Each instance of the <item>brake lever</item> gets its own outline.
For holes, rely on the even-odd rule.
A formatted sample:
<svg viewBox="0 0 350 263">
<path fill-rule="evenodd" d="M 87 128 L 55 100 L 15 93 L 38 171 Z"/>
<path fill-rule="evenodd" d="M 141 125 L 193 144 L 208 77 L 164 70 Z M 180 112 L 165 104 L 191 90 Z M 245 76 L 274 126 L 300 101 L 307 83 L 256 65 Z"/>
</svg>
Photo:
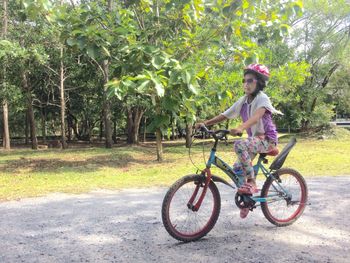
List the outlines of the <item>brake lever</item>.
<svg viewBox="0 0 350 263">
<path fill-rule="evenodd" d="M 220 137 L 219 141 L 220 139 L 220 141 L 224 141 L 226 145 L 228 145 L 227 140 L 228 140 L 227 135 L 226 133 L 224 136 Z"/>
<path fill-rule="evenodd" d="M 226 134 L 223 138 L 224 138 L 225 144 L 227 147 L 228 145 L 227 139 L 228 140 L 227 135 Z"/>
</svg>

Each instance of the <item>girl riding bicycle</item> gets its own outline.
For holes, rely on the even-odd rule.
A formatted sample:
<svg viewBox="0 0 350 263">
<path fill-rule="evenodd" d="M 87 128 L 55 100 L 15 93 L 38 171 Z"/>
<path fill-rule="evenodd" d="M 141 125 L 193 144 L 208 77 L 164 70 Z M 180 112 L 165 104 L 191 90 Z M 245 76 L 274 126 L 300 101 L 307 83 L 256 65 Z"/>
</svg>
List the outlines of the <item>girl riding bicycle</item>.
<svg viewBox="0 0 350 263">
<path fill-rule="evenodd" d="M 203 125 L 210 126 L 226 120 L 236 118 L 239 116 L 242 118 L 243 124 L 234 129 L 231 129 L 231 134 L 236 135 L 240 134 L 246 129 L 249 138 L 236 141 L 234 144 L 234 149 L 238 157 L 238 161 L 234 165 L 235 170 L 242 169 L 245 177 L 245 183 L 238 189 L 238 193 L 243 194 L 253 194 L 258 192 L 255 177 L 254 170 L 252 164 L 252 159 L 259 153 L 266 153 L 271 151 L 277 146 L 278 138 L 276 127 L 272 120 L 272 114 L 283 114 L 273 107 L 268 96 L 263 92 L 270 75 L 267 67 L 260 64 L 252 64 L 244 69 L 244 76 L 243 83 L 245 95 L 238 99 L 229 109 L 217 116 L 209 120 L 196 124 L 196 128 Z M 249 208 L 243 208 L 240 213 L 241 217 L 245 218 L 249 212 Z"/>
</svg>

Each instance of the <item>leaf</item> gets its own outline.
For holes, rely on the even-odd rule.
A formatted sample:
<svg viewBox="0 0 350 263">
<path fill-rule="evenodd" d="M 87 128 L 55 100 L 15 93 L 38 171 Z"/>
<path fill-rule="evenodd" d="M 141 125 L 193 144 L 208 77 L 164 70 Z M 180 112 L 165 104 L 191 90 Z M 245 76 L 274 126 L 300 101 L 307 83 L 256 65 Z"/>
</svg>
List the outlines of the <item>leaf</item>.
<svg viewBox="0 0 350 263">
<path fill-rule="evenodd" d="M 150 81 L 151 80 L 147 80 L 143 81 L 136 89 L 140 92 L 143 92 L 145 88 L 149 85 Z"/>
<path fill-rule="evenodd" d="M 301 16 L 303 11 L 303 3 L 302 1 L 298 1 L 294 3 L 293 8 L 294 11 L 296 15 Z"/>
<path fill-rule="evenodd" d="M 185 84 L 189 85 L 191 81 L 191 77 L 192 79 L 190 72 L 188 72 L 187 70 L 183 72 L 182 75 L 182 79 Z"/>
<path fill-rule="evenodd" d="M 126 79 L 121 82 L 123 86 L 130 88 L 131 87 L 135 86 L 135 83 L 132 81 L 128 79 Z"/>
<path fill-rule="evenodd" d="M 114 93 L 117 97 L 117 98 L 121 100 L 123 96 L 123 92 L 124 93 L 120 84 L 122 83 L 119 80 L 115 79 L 114 79 L 105 84 L 105 87 L 106 85 L 108 92 L 107 90 L 107 95 L 110 96 Z"/>
<path fill-rule="evenodd" d="M 190 91 L 196 95 L 198 94 L 197 89 L 193 86 L 195 85 L 189 84 L 188 87 Z"/>
<path fill-rule="evenodd" d="M 239 17 L 243 15 L 243 12 L 241 10 L 237 10 L 235 14 Z"/>
<path fill-rule="evenodd" d="M 170 122 L 170 116 L 168 115 L 156 115 L 149 125 L 147 126 L 146 130 L 149 132 L 154 132 L 157 128 L 166 129 L 168 126 Z"/>
<path fill-rule="evenodd" d="M 152 58 L 151 62 L 153 66 L 157 69 L 160 69 L 165 60 L 164 59 L 164 58 L 159 55 L 157 55 L 153 57 Z"/>
<path fill-rule="evenodd" d="M 230 90 L 226 90 L 226 94 L 231 100 L 233 97 L 233 95 L 231 91 Z"/>
<path fill-rule="evenodd" d="M 164 109 L 172 112 L 176 112 L 178 110 L 179 104 L 179 100 L 175 98 L 172 98 L 168 96 L 166 96 L 162 102 L 162 108 L 164 108 Z"/>
<path fill-rule="evenodd" d="M 243 9 L 247 9 L 249 7 L 249 3 L 248 0 L 243 0 L 242 7 Z"/>
<path fill-rule="evenodd" d="M 175 71 L 169 71 L 169 83 L 170 85 L 174 85 L 179 84 L 179 77 L 177 72 Z M 181 78 L 180 79 L 181 81 Z"/>
<path fill-rule="evenodd" d="M 86 37 L 82 36 L 77 38 L 77 43 L 80 49 L 84 49 L 84 48 L 86 44 Z"/>
<path fill-rule="evenodd" d="M 111 96 L 115 95 L 119 98 L 117 99 L 121 99 L 120 93 L 115 91 L 117 90 L 116 88 L 112 86 L 107 86 L 106 84 L 107 88 L 107 97 L 113 97 Z"/>
<path fill-rule="evenodd" d="M 281 26 L 280 24 L 280 30 L 283 35 L 288 35 L 290 27 L 290 26 L 286 24 L 282 24 Z"/>
<path fill-rule="evenodd" d="M 151 55 L 157 51 L 157 48 L 156 48 L 152 46 L 149 45 L 144 48 L 144 52 L 149 55 Z"/>
<path fill-rule="evenodd" d="M 69 46 L 73 46 L 77 44 L 77 41 L 75 39 L 69 38 L 66 40 L 66 42 Z"/>
<path fill-rule="evenodd" d="M 93 46 L 88 46 L 87 48 L 87 52 L 88 56 L 90 56 L 91 58 L 95 58 L 94 59 L 99 57 L 100 53 L 99 48 L 95 45 L 91 45 Z"/>
<path fill-rule="evenodd" d="M 156 91 L 158 96 L 162 97 L 162 95 L 163 97 L 165 92 L 163 86 L 159 80 L 154 78 L 152 78 L 153 83 L 154 81 Z"/>
<path fill-rule="evenodd" d="M 239 37 L 241 37 L 241 31 L 240 27 L 236 27 L 235 30 L 235 35 Z"/>
<path fill-rule="evenodd" d="M 110 53 L 106 47 L 102 46 L 102 50 L 103 50 L 106 56 L 110 57 L 111 56 Z"/>
<path fill-rule="evenodd" d="M 117 27 L 114 31 L 119 34 L 122 35 L 127 35 L 129 33 L 127 29 L 123 27 Z"/>
<path fill-rule="evenodd" d="M 155 96 L 154 94 L 151 94 L 151 97 L 152 105 L 156 106 L 154 105 L 156 105 L 156 101 Z"/>
</svg>

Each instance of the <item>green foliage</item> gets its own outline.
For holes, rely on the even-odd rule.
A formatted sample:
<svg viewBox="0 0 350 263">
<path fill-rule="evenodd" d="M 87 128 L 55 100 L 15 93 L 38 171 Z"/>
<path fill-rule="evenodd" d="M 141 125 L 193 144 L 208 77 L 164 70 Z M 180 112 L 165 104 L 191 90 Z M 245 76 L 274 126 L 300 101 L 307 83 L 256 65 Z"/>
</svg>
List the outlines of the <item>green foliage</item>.
<svg viewBox="0 0 350 263">
<path fill-rule="evenodd" d="M 327 88 L 327 102 L 334 104 L 336 108 L 337 114 L 350 115 L 350 64 L 345 62 L 335 73 L 330 80 L 329 86 Z"/>
<path fill-rule="evenodd" d="M 243 68 L 249 63 L 264 63 L 270 68 L 271 78 L 266 90 L 273 103 L 286 114 L 277 120 L 279 125 L 299 128 L 305 124 L 318 125 L 329 120 L 334 104 L 338 111 L 348 112 L 348 89 L 340 87 L 339 82 L 348 76 L 335 69 L 335 77 L 330 76 L 330 87 L 321 87 L 334 65 L 346 68 L 344 58 L 349 56 L 345 53 L 346 32 L 343 26 L 347 25 L 349 9 L 342 1 L 318 1 L 240 1 L 168 0 L 112 1 L 113 5 L 109 7 L 107 1 L 80 1 L 74 5 L 67 1 L 31 0 L 10 1 L 10 18 L 9 35 L 7 40 L 0 40 L 0 63 L 7 68 L 6 77 L 2 82 L 1 96 L 18 98 L 10 101 L 21 114 L 17 122 L 24 121 L 23 105 L 26 98 L 20 96 L 21 79 L 18 73 L 24 70 L 28 73 L 37 120 L 45 115 L 50 118 L 48 126 L 54 132 L 59 118 L 58 93 L 60 58 L 59 48 L 63 47 L 67 94 L 67 113 L 76 126 L 80 138 L 88 138 L 91 133 L 97 133 L 100 129 L 104 88 L 108 89 L 109 97 L 113 111 L 111 117 L 117 124 L 117 130 L 124 131 L 127 108 L 133 107 L 145 108 L 149 132 L 161 127 L 164 134 L 168 134 L 170 125 L 184 126 L 197 120 L 213 117 L 232 105 L 243 93 L 241 81 Z M 106 78 L 105 63 L 109 66 L 109 82 L 104 86 Z"/>
</svg>

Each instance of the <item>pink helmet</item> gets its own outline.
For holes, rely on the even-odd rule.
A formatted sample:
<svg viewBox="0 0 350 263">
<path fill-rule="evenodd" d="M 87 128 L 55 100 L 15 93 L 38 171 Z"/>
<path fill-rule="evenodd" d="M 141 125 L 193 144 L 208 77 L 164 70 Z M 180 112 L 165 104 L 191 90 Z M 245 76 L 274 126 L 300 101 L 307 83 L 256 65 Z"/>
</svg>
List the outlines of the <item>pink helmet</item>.
<svg viewBox="0 0 350 263">
<path fill-rule="evenodd" d="M 244 69 L 244 73 L 254 72 L 258 74 L 266 81 L 269 79 L 270 75 L 269 70 L 265 65 L 259 64 L 251 64 Z"/>
</svg>

